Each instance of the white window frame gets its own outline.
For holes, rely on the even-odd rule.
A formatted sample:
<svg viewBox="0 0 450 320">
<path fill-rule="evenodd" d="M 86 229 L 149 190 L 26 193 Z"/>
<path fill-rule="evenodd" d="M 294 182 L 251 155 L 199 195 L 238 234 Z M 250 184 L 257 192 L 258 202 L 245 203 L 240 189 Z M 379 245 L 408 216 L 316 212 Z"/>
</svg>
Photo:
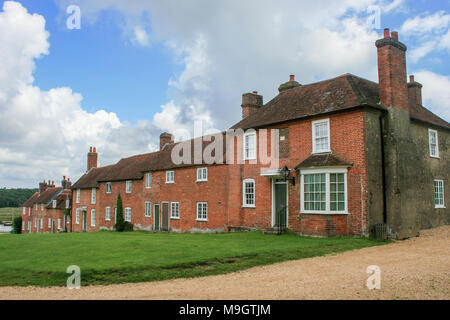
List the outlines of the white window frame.
<svg viewBox="0 0 450 320">
<path fill-rule="evenodd" d="M 25 215 L 26 215 L 26 207 L 23 207 L 22 214 Z"/>
<path fill-rule="evenodd" d="M 112 192 L 112 184 L 111 182 L 107 182 L 106 185 L 106 194 L 111 194 Z"/>
<path fill-rule="evenodd" d="M 250 179 L 247 179 L 243 180 L 242 186 L 243 202 L 242 201 L 243 205 L 242 206 L 246 208 L 255 208 L 256 206 L 256 184 L 254 179 L 248 178 Z M 247 196 L 246 189 L 246 184 L 248 183 L 253 183 L 253 204 L 248 204 L 246 194 Z"/>
<path fill-rule="evenodd" d="M 126 207 L 124 210 L 124 221 L 129 222 L 131 223 L 132 219 L 132 211 L 130 207 Z M 129 218 L 127 217 L 128 215 L 128 211 L 129 213 Z"/>
<path fill-rule="evenodd" d="M 197 168 L 197 182 L 207 182 L 208 180 L 208 168 L 206 167 L 202 167 L 204 168 Z"/>
<path fill-rule="evenodd" d="M 111 207 L 106 207 L 105 210 L 105 221 L 111 221 Z"/>
<path fill-rule="evenodd" d="M 78 207 L 76 210 L 76 216 L 75 214 L 76 220 L 76 221 L 77 226 L 80 222 L 80 210 Z"/>
<path fill-rule="evenodd" d="M 126 183 L 126 194 L 131 194 L 132 192 L 132 180 L 127 180 Z"/>
<path fill-rule="evenodd" d="M 25 221 L 22 221 L 22 231 L 26 230 L 25 229 Z"/>
<path fill-rule="evenodd" d="M 41 204 L 41 211 L 44 211 L 44 204 Z"/>
<path fill-rule="evenodd" d="M 91 209 L 91 227 L 95 227 L 96 225 L 96 213 L 95 209 Z"/>
<path fill-rule="evenodd" d="M 44 227 L 44 221 L 42 217 L 40 220 L 40 229 L 43 229 Z"/>
<path fill-rule="evenodd" d="M 430 157 L 435 158 L 439 158 L 439 141 L 438 132 L 437 130 L 429 129 L 428 128 L 428 133 L 429 139 L 428 137 L 429 143 L 429 149 Z M 432 135 L 435 135 L 436 139 L 436 152 L 434 155 L 433 153 L 431 141 Z"/>
<path fill-rule="evenodd" d="M 146 173 L 145 176 L 145 188 L 147 189 L 151 189 L 152 185 L 152 174 L 150 173 Z"/>
<path fill-rule="evenodd" d="M 442 208 L 446 208 L 445 203 L 445 187 L 444 182 L 443 180 L 435 179 L 434 182 L 434 198 L 435 208 L 438 209 Z M 438 193 L 437 191 L 436 193 L 436 187 L 442 187 L 442 194 L 439 193 L 442 197 L 442 204 L 436 204 L 437 199 L 438 200 L 436 196 L 439 196 Z M 436 186 L 436 183 L 440 184 L 442 186 Z"/>
<path fill-rule="evenodd" d="M 66 199 L 66 209 L 69 209 L 70 207 L 70 199 Z"/>
<path fill-rule="evenodd" d="M 59 217 L 58 219 L 57 222 L 58 220 L 57 229 L 60 230 L 61 230 L 61 220 Z"/>
<path fill-rule="evenodd" d="M 316 214 L 339 215 L 348 215 L 348 168 L 329 168 L 327 169 L 309 169 L 301 170 L 300 183 L 300 213 L 309 214 Z M 325 183 L 326 191 L 326 211 L 312 210 L 305 210 L 304 187 L 305 189 L 304 179 L 305 175 L 309 175 L 312 174 L 325 174 L 326 179 Z M 344 174 L 344 205 L 345 207 L 343 211 L 331 211 L 330 190 L 330 174 Z"/>
<path fill-rule="evenodd" d="M 114 220 L 115 225 L 117 222 L 117 207 L 115 207 L 114 210 L 115 217 Z"/>
<path fill-rule="evenodd" d="M 56 208 L 57 204 L 57 200 L 52 200 L 52 208 Z"/>
<path fill-rule="evenodd" d="M 92 188 L 91 191 L 91 204 L 96 204 L 96 188 Z"/>
<path fill-rule="evenodd" d="M 80 202 L 81 195 L 81 191 L 82 190 L 78 189 L 76 191 L 76 203 L 79 204 Z"/>
<path fill-rule="evenodd" d="M 331 137 L 330 120 L 328 117 L 327 119 L 323 119 L 315 121 L 312 122 L 312 152 L 313 154 L 320 153 L 324 153 L 331 152 Z M 316 133 L 316 126 L 324 124 L 325 122 L 327 125 L 328 136 L 327 134 L 328 142 L 328 144 L 327 149 L 319 150 L 317 149 L 316 138 L 317 140 Z M 319 137 L 320 138 L 325 138 L 323 137 Z"/>
<path fill-rule="evenodd" d="M 145 205 L 144 207 L 145 213 L 145 217 L 150 218 L 151 216 L 151 202 L 149 201 L 145 201 Z"/>
<path fill-rule="evenodd" d="M 196 207 L 196 220 L 199 221 L 208 221 L 208 203 L 206 202 L 197 202 Z M 199 217 L 199 206 L 202 206 L 202 210 L 203 211 L 203 206 L 206 205 L 206 218 L 203 214 L 203 212 L 200 213 L 203 216 Z"/>
<path fill-rule="evenodd" d="M 29 207 L 28 210 L 28 216 L 32 215 L 31 214 L 31 207 Z"/>
<path fill-rule="evenodd" d="M 164 183 L 169 184 L 173 184 L 174 182 L 174 176 L 175 172 L 173 170 L 171 171 L 166 171 L 166 182 Z M 172 179 L 168 179 L 170 178 L 170 174 Z"/>
<path fill-rule="evenodd" d="M 51 227 L 51 218 L 48 218 L 48 229 L 52 228 Z"/>
<path fill-rule="evenodd" d="M 171 219 L 180 219 L 180 203 L 178 202 L 171 202 Z M 174 205 L 176 208 L 176 215 L 174 215 Z"/>
<path fill-rule="evenodd" d="M 257 160 L 257 136 L 256 131 L 252 130 L 244 134 L 243 139 L 243 160 Z M 250 150 L 249 146 L 247 146 L 247 138 L 249 137 L 254 137 L 254 153 L 252 156 L 249 151 L 249 155 L 247 157 L 247 149 Z"/>
</svg>

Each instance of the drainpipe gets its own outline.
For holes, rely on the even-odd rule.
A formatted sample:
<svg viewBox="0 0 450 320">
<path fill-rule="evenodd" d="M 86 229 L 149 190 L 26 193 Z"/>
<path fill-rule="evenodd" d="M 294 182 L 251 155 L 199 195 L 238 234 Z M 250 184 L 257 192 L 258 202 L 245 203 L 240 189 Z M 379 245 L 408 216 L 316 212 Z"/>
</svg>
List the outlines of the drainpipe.
<svg viewBox="0 0 450 320">
<path fill-rule="evenodd" d="M 387 222 L 387 205 L 386 201 L 387 197 L 386 180 L 386 175 L 385 154 L 385 142 L 384 135 L 383 120 L 385 117 L 385 113 L 382 113 L 379 118 L 380 124 L 380 129 L 381 147 L 382 169 L 382 177 L 383 199 L 383 223 L 386 224 Z"/>
</svg>

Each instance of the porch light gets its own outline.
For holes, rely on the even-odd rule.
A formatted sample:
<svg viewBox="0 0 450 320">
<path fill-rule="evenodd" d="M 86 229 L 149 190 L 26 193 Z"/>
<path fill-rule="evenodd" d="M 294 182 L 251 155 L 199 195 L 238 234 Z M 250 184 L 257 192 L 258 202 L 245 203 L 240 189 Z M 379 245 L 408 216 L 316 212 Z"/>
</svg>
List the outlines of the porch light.
<svg viewBox="0 0 450 320">
<path fill-rule="evenodd" d="M 283 177 L 285 182 L 286 181 L 291 180 L 292 185 L 295 186 L 295 177 L 289 178 L 290 172 L 291 170 L 286 166 L 284 166 L 280 171 L 280 172 Z"/>
</svg>

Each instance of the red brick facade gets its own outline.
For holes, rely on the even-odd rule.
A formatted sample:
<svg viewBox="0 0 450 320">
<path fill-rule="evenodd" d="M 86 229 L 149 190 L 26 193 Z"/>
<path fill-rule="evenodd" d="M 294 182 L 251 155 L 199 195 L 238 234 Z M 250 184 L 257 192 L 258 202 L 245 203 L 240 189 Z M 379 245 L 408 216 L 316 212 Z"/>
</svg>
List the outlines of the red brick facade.
<svg viewBox="0 0 450 320">
<path fill-rule="evenodd" d="M 124 207 L 124 219 L 131 209 L 131 222 L 136 230 L 186 232 L 223 232 L 233 228 L 253 228 L 262 230 L 285 224 L 281 215 L 286 204 L 286 227 L 295 233 L 316 236 L 367 236 L 374 224 L 383 223 L 385 201 L 386 189 L 381 178 L 394 179 L 386 175 L 383 154 L 386 144 L 383 140 L 382 114 L 388 114 L 392 108 L 410 112 L 412 118 L 443 128 L 450 128 L 448 124 L 421 106 L 420 85 L 412 79 L 408 89 L 406 78 L 405 46 L 398 41 L 398 34 L 387 31 L 385 37 L 377 42 L 380 79 L 379 84 L 348 74 L 318 83 L 302 86 L 291 76 L 290 81 L 280 86 L 280 94 L 264 106 L 262 97 L 255 92 L 242 95 L 242 120 L 232 128 L 246 130 L 256 128 L 256 160 L 247 160 L 242 163 L 236 162 L 243 153 L 245 136 L 239 135 L 233 138 L 234 144 L 226 146 L 223 156 L 234 154 L 234 163 L 221 163 L 221 154 L 216 154 L 216 161 L 212 164 L 173 163 L 171 154 L 180 144 L 175 144 L 171 134 L 163 133 L 160 137 L 160 151 L 123 159 L 113 166 L 97 168 L 97 153 L 95 148 L 89 150 L 87 171 L 72 187 L 73 195 L 71 230 L 75 232 L 113 230 L 115 223 L 115 210 L 119 193 Z M 267 149 L 267 156 L 272 156 L 272 141 L 279 143 L 279 162 L 271 166 L 263 163 L 263 149 Z M 29 219 L 52 215 L 46 211 L 40 212 L 33 207 Z M 198 169 L 207 169 L 207 181 L 198 181 Z M 173 172 L 173 182 L 167 183 L 166 172 Z M 200 143 L 202 153 L 209 145 L 204 140 Z M 265 131 L 268 135 L 267 144 L 262 143 Z M 189 146 L 199 140 L 186 141 Z M 244 195 L 245 183 L 249 192 Z M 254 141 L 248 138 L 248 146 Z M 48 227 L 45 220 L 43 230 Z"/>
</svg>

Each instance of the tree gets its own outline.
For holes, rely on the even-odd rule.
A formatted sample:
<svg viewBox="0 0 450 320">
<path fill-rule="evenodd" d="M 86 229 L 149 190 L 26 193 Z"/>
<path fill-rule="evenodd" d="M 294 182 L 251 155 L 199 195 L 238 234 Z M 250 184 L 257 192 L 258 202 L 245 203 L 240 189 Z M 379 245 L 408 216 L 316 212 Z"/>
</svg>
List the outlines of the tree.
<svg viewBox="0 0 450 320">
<path fill-rule="evenodd" d="M 125 226 L 123 214 L 123 206 L 121 197 L 119 192 L 119 194 L 117 200 L 117 212 L 116 219 L 115 230 L 119 232 L 123 232 L 125 228 Z"/>
<path fill-rule="evenodd" d="M 14 234 L 21 234 L 22 224 L 22 217 L 20 216 L 15 218 L 14 218 L 13 222 L 13 226 Z"/>
</svg>

